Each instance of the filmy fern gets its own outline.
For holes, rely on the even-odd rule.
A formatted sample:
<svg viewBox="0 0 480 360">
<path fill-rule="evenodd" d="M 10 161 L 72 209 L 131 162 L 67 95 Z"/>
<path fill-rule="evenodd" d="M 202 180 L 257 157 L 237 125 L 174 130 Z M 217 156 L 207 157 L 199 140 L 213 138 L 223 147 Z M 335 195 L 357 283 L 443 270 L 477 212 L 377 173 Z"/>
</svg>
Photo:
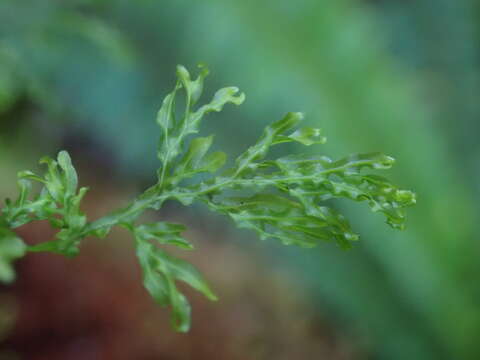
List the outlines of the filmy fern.
<svg viewBox="0 0 480 360">
<path fill-rule="evenodd" d="M 211 210 L 228 216 L 240 227 L 254 230 L 262 239 L 271 238 L 279 240 L 283 243 L 311 247 L 322 241 L 333 241 L 345 248 L 358 239 L 345 217 L 324 203 L 330 198 L 344 198 L 364 202 L 375 212 L 382 212 L 392 227 L 402 229 L 405 221 L 405 207 L 416 203 L 413 192 L 399 189 L 384 178 L 374 174 L 363 173 L 363 170 L 387 169 L 393 165 L 393 158 L 378 153 L 354 155 L 335 161 L 325 156 L 293 155 L 272 159 L 267 156 L 273 146 L 295 141 L 306 146 L 325 143 L 325 139 L 317 128 L 296 128 L 302 117 L 302 113 L 289 113 L 282 119 L 267 126 L 259 140 L 238 157 L 231 168 L 222 171 L 227 156 L 222 152 L 208 152 L 213 140 L 213 136 L 187 138 L 198 133 L 201 122 L 206 114 L 220 111 L 228 103 L 240 105 L 245 97 L 235 86 L 219 89 L 208 104 L 197 106 L 208 70 L 202 66 L 199 76 L 193 81 L 184 66 L 178 66 L 175 89 L 166 96 L 156 118 L 161 131 L 158 149 L 159 166 L 157 183 L 133 200 L 129 205 L 93 222 L 88 221 L 79 206 L 88 189 L 78 187 L 77 173 L 67 152 L 61 150 L 56 160 L 46 157 L 40 161 L 48 167 L 43 177 L 26 170 L 18 174 L 19 197 L 14 201 L 7 200 L 0 217 L 0 279 L 7 283 L 15 278 L 11 263 L 29 252 L 50 252 L 73 256 L 77 254 L 82 240 L 88 236 L 105 237 L 114 225 L 122 226 L 131 232 L 135 240 L 137 257 L 143 271 L 143 281 L 147 290 L 160 305 L 172 307 L 172 325 L 179 331 L 188 331 L 190 324 L 190 306 L 184 295 L 177 289 L 176 281 L 183 281 L 214 301 L 216 297 L 198 271 L 191 264 L 167 254 L 166 245 L 189 249 L 194 248 L 181 234 L 186 229 L 183 225 L 164 222 L 149 224 L 137 224 L 137 218 L 147 209 L 160 209 L 166 200 L 176 200 L 187 206 L 197 201 L 206 204 Z M 48 220 L 52 227 L 59 229 L 54 239 L 29 247 L 14 233 L 13 229 L 35 220 Z M 175 101 L 181 92 L 185 98 L 183 111 L 177 115 Z M 43 187 L 39 194 L 32 194 L 32 182 L 40 182 Z M 211 173 L 207 180 L 198 180 L 198 173 Z M 196 183 L 184 182 L 193 177 Z"/>
</svg>

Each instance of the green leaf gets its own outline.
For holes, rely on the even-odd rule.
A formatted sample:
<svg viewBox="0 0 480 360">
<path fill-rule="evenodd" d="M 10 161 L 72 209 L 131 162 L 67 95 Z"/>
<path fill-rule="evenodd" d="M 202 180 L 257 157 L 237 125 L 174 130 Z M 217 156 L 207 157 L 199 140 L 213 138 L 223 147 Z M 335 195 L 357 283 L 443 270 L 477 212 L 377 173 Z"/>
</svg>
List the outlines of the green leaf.
<svg viewBox="0 0 480 360">
<path fill-rule="evenodd" d="M 61 202 L 65 194 L 65 190 L 64 185 L 62 179 L 58 170 L 58 163 L 54 160 L 48 157 L 43 157 L 40 161 L 41 164 L 45 164 L 48 166 L 48 170 L 45 176 L 45 186 L 48 191 L 53 199 L 57 202 Z"/>
<path fill-rule="evenodd" d="M 221 168 L 226 163 L 226 154 L 222 152 L 217 152 L 206 155 L 213 141 L 213 136 L 203 138 L 203 137 L 196 138 L 192 140 L 188 149 L 185 154 L 175 167 L 175 171 L 169 182 L 171 184 L 176 184 L 182 180 L 182 179 L 191 177 L 199 173 L 206 172 L 214 172 Z"/>
<path fill-rule="evenodd" d="M 76 192 L 78 184 L 78 178 L 77 173 L 74 167 L 73 167 L 71 159 L 67 151 L 60 151 L 57 160 L 60 167 L 63 171 L 63 183 L 65 187 L 66 196 L 73 196 Z"/>
<path fill-rule="evenodd" d="M 177 68 L 177 75 L 186 91 L 187 95 L 190 99 L 191 105 L 195 105 L 202 95 L 203 89 L 204 80 L 209 73 L 209 71 L 207 67 L 203 65 L 199 65 L 200 73 L 196 80 L 192 81 L 190 79 L 190 75 L 187 69 L 180 64 Z"/>
<path fill-rule="evenodd" d="M 209 299 L 213 301 L 217 301 L 217 298 L 211 290 L 201 274 L 194 266 L 189 263 L 177 258 L 171 256 L 163 250 L 156 248 L 155 253 L 159 261 L 159 269 L 166 274 L 167 272 L 175 279 L 185 282 L 193 288 L 200 292 Z"/>
<path fill-rule="evenodd" d="M 326 138 L 321 135 L 321 130 L 316 128 L 305 127 L 307 128 L 302 128 L 297 130 L 287 137 L 290 139 L 292 139 L 303 144 L 304 145 L 309 146 L 315 144 L 323 144 L 326 142 Z"/>
<path fill-rule="evenodd" d="M 213 136 L 203 138 L 201 137 L 192 140 L 188 149 L 183 158 L 179 162 L 175 169 L 177 173 L 187 172 L 191 172 L 202 167 L 201 162 L 209 149 L 211 145 L 213 140 Z"/>
<path fill-rule="evenodd" d="M 172 313 L 171 322 L 172 326 L 176 331 L 185 333 L 189 331 L 191 326 L 191 307 L 186 297 L 181 293 L 173 289 L 172 285 L 172 290 L 170 294 L 170 299 L 172 306 Z"/>
<path fill-rule="evenodd" d="M 236 159 L 236 169 L 234 169 L 234 176 L 242 175 L 246 171 L 251 172 L 257 169 L 260 164 L 256 163 L 256 161 L 263 159 L 272 145 L 284 142 L 286 138 L 282 133 L 295 127 L 303 118 L 303 113 L 287 113 L 285 117 L 278 121 L 277 121 L 266 127 L 262 135 L 255 145 L 254 145 Z"/>
<path fill-rule="evenodd" d="M 220 112 L 227 103 L 231 103 L 236 105 L 240 105 L 244 102 L 245 98 L 245 94 L 241 92 L 238 96 L 239 89 L 236 87 L 226 87 L 219 90 L 215 93 L 213 98 L 211 102 L 203 106 L 193 113 L 191 118 L 192 124 L 197 126 L 202 117 L 210 112 Z"/>
<path fill-rule="evenodd" d="M 27 179 L 40 182 L 45 184 L 45 180 L 39 176 L 30 171 L 26 170 L 24 171 L 20 171 L 17 176 L 19 180 L 20 179 Z"/>
<path fill-rule="evenodd" d="M 86 235 L 83 231 L 87 224 L 87 219 L 85 215 L 80 209 L 80 204 L 88 189 L 80 188 L 77 194 L 78 177 L 70 157 L 66 151 L 62 151 L 58 154 L 57 161 L 47 157 L 43 158 L 40 162 L 47 164 L 48 170 L 43 179 L 29 171 L 19 172 L 19 185 L 34 179 L 45 185 L 43 191 L 32 201 L 27 200 L 28 191 L 24 196 L 20 196 L 16 203 L 15 216 L 13 220 L 11 215 L 7 219 L 11 226 L 15 226 L 20 222 L 25 223 L 32 220 L 48 220 L 53 227 L 62 229 L 56 235 L 56 239 L 27 248 L 31 252 L 46 251 L 62 254 L 68 256 L 73 256 L 77 254 L 80 240 Z"/>
<path fill-rule="evenodd" d="M 33 201 L 29 199 L 32 190 L 32 186 L 28 172 L 20 172 L 18 175 L 19 178 L 17 184 L 18 184 L 19 194 L 16 200 L 13 202 L 8 199 L 6 201 L 6 205 L 2 210 L 4 220 L 10 228 L 16 228 L 32 221 L 45 219 L 45 213 L 52 205 L 52 203 L 49 196 L 45 198 L 45 192 L 36 197 Z"/>
<path fill-rule="evenodd" d="M 186 230 L 185 226 L 180 224 L 175 224 L 164 222 L 156 222 L 158 223 L 140 225 L 134 229 L 135 232 L 135 236 L 139 238 L 144 241 L 147 240 L 156 240 L 159 244 L 172 245 L 188 250 L 193 249 L 193 245 L 181 236 L 181 233 Z"/>
<path fill-rule="evenodd" d="M 30 246 L 26 249 L 30 252 L 49 252 L 71 257 L 78 255 L 79 251 L 78 247 L 80 238 L 76 237 L 72 237 L 69 230 L 62 230 L 57 233 L 55 240 L 46 241 L 36 245 Z"/>
<path fill-rule="evenodd" d="M 319 241 L 336 241 L 343 247 L 350 247 L 349 242 L 357 240 L 358 236 L 352 232 L 349 224 L 340 216 L 327 208 L 321 208 L 321 213 L 311 213 L 302 203 L 283 196 L 271 194 L 259 194 L 248 197 L 222 198 L 217 204 L 210 201 L 209 205 L 214 210 L 230 216 L 236 222 L 239 227 L 252 229 L 257 232 L 261 239 L 274 238 L 279 240 L 286 245 L 294 244 L 304 247 L 312 247 L 317 245 Z"/>
<path fill-rule="evenodd" d="M 179 280 L 188 284 L 211 300 L 216 300 L 216 298 L 199 272 L 190 264 L 182 260 L 173 257 L 151 243 L 145 238 L 145 227 L 139 230 L 137 227 L 134 231 L 137 242 L 137 254 L 143 273 L 143 281 L 145 287 L 158 304 L 165 306 L 171 306 L 172 310 L 172 325 L 177 331 L 184 332 L 188 331 L 190 327 L 190 306 L 184 295 L 179 292 L 175 284 L 175 280 Z M 159 225 L 158 228 L 168 231 L 173 231 L 173 224 L 167 225 Z"/>
<path fill-rule="evenodd" d="M 159 188 L 163 186 L 167 177 L 171 176 L 170 172 L 174 161 L 179 154 L 183 153 L 185 144 L 185 139 L 190 135 L 198 132 L 201 121 L 206 114 L 213 111 L 217 112 L 221 111 L 224 105 L 228 103 L 239 105 L 243 102 L 245 98 L 244 94 L 236 95 L 239 90 L 235 87 L 228 87 L 218 90 L 215 94 L 211 102 L 200 107 L 196 111 L 192 108 L 200 97 L 203 89 L 203 82 L 208 73 L 207 69 L 203 68 L 200 75 L 195 81 L 191 81 L 189 73 L 182 65 L 177 66 L 177 75 L 179 78 L 173 92 L 167 95 L 159 112 L 157 118 L 157 122 L 160 126 L 162 131 L 158 148 L 158 156 L 162 163 L 162 168 L 158 171 L 159 181 Z M 180 88 L 184 88 L 186 97 L 185 107 L 182 115 L 175 114 L 175 98 Z M 218 165 L 221 155 L 216 155 L 212 164 Z M 205 142 L 204 146 L 208 145 L 208 140 L 204 140 Z M 198 142 L 193 144 L 199 146 Z M 214 165 L 209 166 L 214 169 Z"/>
<path fill-rule="evenodd" d="M 7 283 L 12 282 L 15 278 L 15 274 L 12 265 L 13 261 L 24 256 L 26 247 L 22 240 L 13 232 L 8 229 L 4 228 L 0 228 L 0 282 Z"/>
<path fill-rule="evenodd" d="M 267 156 L 271 146 L 294 139 L 307 144 L 313 144 L 312 136 L 318 136 L 318 132 L 310 129 L 293 131 L 292 135 L 288 136 L 284 134 L 293 130 L 302 118 L 301 113 L 289 113 L 282 119 L 267 127 L 258 142 L 237 158 L 235 167 L 224 172 L 221 176 L 189 188 L 191 193 L 175 195 L 181 201 L 188 202 L 197 199 L 207 203 L 212 210 L 228 215 L 241 227 L 253 229 L 264 239 L 269 237 L 279 239 L 285 244 L 294 244 L 310 247 L 322 240 L 333 240 L 343 248 L 349 248 L 351 242 L 358 240 L 358 235 L 354 233 L 345 217 L 329 207 L 324 201 L 334 198 L 345 198 L 356 201 L 365 201 L 374 212 L 382 212 L 386 217 L 388 225 L 403 230 L 405 219 L 405 208 L 415 203 L 415 195 L 408 191 L 399 189 L 385 179 L 373 174 L 362 174 L 363 170 L 381 170 L 388 169 L 394 164 L 394 159 L 379 153 L 357 154 L 335 161 L 325 156 L 292 155 L 272 160 L 264 160 Z M 222 195 L 228 189 L 251 191 L 255 196 L 239 198 L 229 198 Z M 287 205 L 279 213 L 278 208 L 279 204 Z"/>
</svg>

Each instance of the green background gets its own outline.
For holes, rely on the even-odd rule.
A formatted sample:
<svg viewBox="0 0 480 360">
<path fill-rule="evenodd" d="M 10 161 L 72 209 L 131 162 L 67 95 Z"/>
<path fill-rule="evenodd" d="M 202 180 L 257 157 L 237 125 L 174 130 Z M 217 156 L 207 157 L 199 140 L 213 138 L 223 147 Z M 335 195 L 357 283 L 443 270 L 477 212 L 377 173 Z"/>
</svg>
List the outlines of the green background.
<svg viewBox="0 0 480 360">
<path fill-rule="evenodd" d="M 288 111 L 305 111 L 308 124 L 321 127 L 330 141 L 322 147 L 309 148 L 337 157 L 354 152 L 382 151 L 398 160 L 389 177 L 396 183 L 417 193 L 418 205 L 410 210 L 407 230 L 400 233 L 384 226 L 382 218 L 365 210 L 364 206 L 339 201 L 337 206 L 347 214 L 362 240 L 348 253 L 326 243 L 310 251 L 282 247 L 271 242 L 253 246 L 253 234 L 226 229 L 222 241 L 234 238 L 240 248 L 243 239 L 250 251 L 261 252 L 266 266 L 288 272 L 313 304 L 321 310 L 324 321 L 362 354 L 352 358 L 385 359 L 479 359 L 480 297 L 477 232 L 480 197 L 479 129 L 480 7 L 474 0 L 358 1 L 348 0 L 194 1 L 99 1 L 31 1 L 1 0 L 0 5 L 0 174 L 2 195 L 14 194 L 16 170 L 31 167 L 43 154 L 55 154 L 61 146 L 72 152 L 75 161 L 96 166 L 82 166 L 91 180 L 100 175 L 113 187 L 134 189 L 151 183 L 157 164 L 155 150 L 158 129 L 153 119 L 164 95 L 173 85 L 175 64 L 180 63 L 193 70 L 197 63 L 207 63 L 211 71 L 206 90 L 209 94 L 222 85 L 236 85 L 246 93 L 247 101 L 239 108 L 231 106 L 205 123 L 204 134 L 216 133 L 216 147 L 235 155 L 255 140 L 265 126 Z M 205 209 L 186 210 L 192 216 Z M 212 217 L 211 224 L 223 221 Z"/>
</svg>

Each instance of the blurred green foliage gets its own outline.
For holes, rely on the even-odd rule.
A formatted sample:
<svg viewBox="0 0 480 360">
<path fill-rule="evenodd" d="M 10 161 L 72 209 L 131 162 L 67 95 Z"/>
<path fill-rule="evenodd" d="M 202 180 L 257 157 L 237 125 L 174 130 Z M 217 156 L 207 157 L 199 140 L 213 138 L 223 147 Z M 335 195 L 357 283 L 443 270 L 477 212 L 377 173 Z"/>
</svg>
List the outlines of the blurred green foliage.
<svg viewBox="0 0 480 360">
<path fill-rule="evenodd" d="M 475 336 L 480 330 L 478 270 L 475 214 L 479 214 L 480 176 L 478 131 L 479 43 L 480 7 L 472 0 L 362 1 L 229 1 L 211 0 L 202 2 L 142 0 L 136 3 L 118 0 L 90 1 L 23 1 L 5 0 L 0 3 L 0 123 L 3 132 L 17 131 L 17 142 L 0 142 L 2 168 L 9 169 L 26 157 L 37 157 L 39 149 L 52 151 L 63 138 L 87 138 L 101 150 L 115 155 L 116 174 L 142 180 L 154 169 L 156 159 L 151 151 L 156 141 L 149 135 L 156 127 L 150 120 L 171 80 L 172 69 L 178 61 L 190 66 L 203 61 L 215 70 L 214 84 L 236 84 L 250 95 L 242 109 L 228 112 L 229 124 L 211 121 L 207 133 L 225 132 L 217 145 L 239 151 L 260 129 L 289 110 L 305 110 L 312 125 L 319 126 L 334 140 L 327 147 L 333 156 L 353 152 L 382 151 L 398 159 L 394 181 L 418 192 L 419 204 L 411 213 L 408 231 L 397 234 L 383 228 L 379 220 L 362 214 L 360 207 L 340 202 L 335 204 L 351 218 L 365 241 L 347 254 L 324 246 L 311 253 L 290 249 L 274 256 L 280 266 L 286 266 L 285 258 L 305 279 L 320 302 L 331 310 L 331 320 L 360 341 L 374 359 L 478 359 L 480 352 Z M 86 157 L 93 155 L 83 148 Z"/>
</svg>

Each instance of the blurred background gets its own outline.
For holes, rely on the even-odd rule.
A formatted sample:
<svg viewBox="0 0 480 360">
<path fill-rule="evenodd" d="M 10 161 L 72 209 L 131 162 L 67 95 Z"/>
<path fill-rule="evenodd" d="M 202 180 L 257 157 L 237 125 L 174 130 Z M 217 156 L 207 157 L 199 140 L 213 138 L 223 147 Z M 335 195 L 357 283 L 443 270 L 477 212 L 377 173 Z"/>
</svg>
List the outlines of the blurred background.
<svg viewBox="0 0 480 360">
<path fill-rule="evenodd" d="M 307 150 L 339 157 L 354 152 L 380 151 L 395 157 L 398 163 L 388 175 L 397 184 L 417 192 L 419 205 L 409 211 L 408 229 L 402 233 L 388 228 L 380 215 L 370 213 L 365 206 L 338 201 L 337 206 L 348 216 L 362 240 L 347 253 L 328 243 L 311 250 L 280 246 L 273 241 L 259 242 L 253 232 L 236 230 L 226 219 L 206 213 L 205 209 L 169 204 L 153 217 L 185 223 L 190 228 L 186 236 L 196 244 L 196 251 L 183 256 L 201 269 L 221 299 L 215 304 L 187 290 L 193 304 L 193 329 L 185 336 L 169 329 L 167 311 L 154 305 L 142 286 L 129 235 L 118 230 L 102 241 L 87 241 L 76 259 L 33 253 L 17 263 L 18 279 L 14 285 L 0 287 L 0 359 L 379 359 L 480 359 L 480 292 L 477 229 L 480 199 L 479 85 L 480 65 L 480 3 L 473 0 L 267 0 L 263 1 L 57 0 L 0 0 L 0 194 L 2 198 L 16 194 L 16 171 L 36 168 L 39 157 L 65 149 L 71 152 L 83 184 L 91 188 L 84 207 L 92 220 L 122 205 L 153 182 L 157 161 L 155 151 L 158 131 L 154 119 L 164 94 L 175 84 L 174 68 L 178 62 L 193 70 L 196 64 L 206 62 L 212 71 L 206 86 L 207 98 L 220 86 L 237 85 L 248 95 L 242 107 L 230 106 L 204 123 L 204 134 L 216 133 L 216 146 L 235 156 L 255 140 L 265 126 L 289 111 L 305 111 L 308 124 L 323 128 L 330 142 Z M 44 223 L 20 228 L 19 233 L 29 244 L 48 239 L 53 235 Z"/>
</svg>

